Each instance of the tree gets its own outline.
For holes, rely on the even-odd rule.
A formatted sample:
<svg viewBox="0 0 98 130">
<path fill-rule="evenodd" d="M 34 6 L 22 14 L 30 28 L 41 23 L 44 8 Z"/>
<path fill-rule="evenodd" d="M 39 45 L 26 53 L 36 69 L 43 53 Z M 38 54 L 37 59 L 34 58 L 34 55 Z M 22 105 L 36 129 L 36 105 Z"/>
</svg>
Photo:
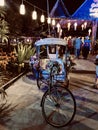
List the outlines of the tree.
<svg viewBox="0 0 98 130">
<path fill-rule="evenodd" d="M 9 27 L 8 23 L 5 19 L 6 12 L 4 8 L 0 7 L 0 36 L 1 42 L 8 42 L 8 39 Z"/>
</svg>

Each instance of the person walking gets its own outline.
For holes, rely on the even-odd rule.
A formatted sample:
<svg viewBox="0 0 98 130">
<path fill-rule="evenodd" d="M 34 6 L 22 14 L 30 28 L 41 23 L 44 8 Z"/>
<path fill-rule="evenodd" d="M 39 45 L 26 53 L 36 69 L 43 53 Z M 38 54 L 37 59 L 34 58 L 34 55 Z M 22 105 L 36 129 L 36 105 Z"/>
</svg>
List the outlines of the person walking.
<svg viewBox="0 0 98 130">
<path fill-rule="evenodd" d="M 91 46 L 91 42 L 88 36 L 86 36 L 84 40 L 84 42 L 82 48 L 82 55 L 84 59 L 87 59 Z"/>
<path fill-rule="evenodd" d="M 96 70 L 95 83 L 94 88 L 98 89 L 98 53 L 97 55 L 94 63 L 96 66 Z"/>
<path fill-rule="evenodd" d="M 75 50 L 75 54 L 76 58 L 79 58 L 81 49 L 82 42 L 80 38 L 81 37 L 77 37 L 75 41 L 75 46 L 74 44 Z"/>
</svg>

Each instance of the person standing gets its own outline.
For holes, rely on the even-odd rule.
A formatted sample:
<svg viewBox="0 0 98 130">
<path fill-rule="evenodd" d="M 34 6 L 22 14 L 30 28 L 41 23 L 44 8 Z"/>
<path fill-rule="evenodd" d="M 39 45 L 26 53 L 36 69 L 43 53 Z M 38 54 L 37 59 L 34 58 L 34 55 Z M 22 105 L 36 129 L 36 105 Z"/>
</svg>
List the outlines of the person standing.
<svg viewBox="0 0 98 130">
<path fill-rule="evenodd" d="M 81 37 L 77 37 L 75 41 L 75 46 L 74 44 L 75 50 L 75 54 L 76 58 L 79 58 L 81 49 L 82 42 L 80 38 Z"/>
<path fill-rule="evenodd" d="M 91 42 L 88 36 L 86 36 L 84 40 L 84 42 L 82 48 L 82 54 L 84 59 L 87 59 L 91 46 Z"/>
<path fill-rule="evenodd" d="M 97 55 L 94 63 L 96 66 L 96 70 L 95 83 L 94 88 L 98 89 L 98 53 Z"/>
</svg>

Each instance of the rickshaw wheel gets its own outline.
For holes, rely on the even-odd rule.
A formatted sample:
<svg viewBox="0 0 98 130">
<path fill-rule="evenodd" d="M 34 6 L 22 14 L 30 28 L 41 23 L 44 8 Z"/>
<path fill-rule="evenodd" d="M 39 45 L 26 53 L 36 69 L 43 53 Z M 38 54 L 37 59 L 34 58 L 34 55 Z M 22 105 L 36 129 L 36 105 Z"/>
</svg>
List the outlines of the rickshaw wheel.
<svg viewBox="0 0 98 130">
<path fill-rule="evenodd" d="M 39 75 L 37 79 L 37 85 L 39 89 L 44 87 L 48 85 L 48 79 L 45 79 L 42 75 L 40 71 L 39 74 Z"/>
</svg>

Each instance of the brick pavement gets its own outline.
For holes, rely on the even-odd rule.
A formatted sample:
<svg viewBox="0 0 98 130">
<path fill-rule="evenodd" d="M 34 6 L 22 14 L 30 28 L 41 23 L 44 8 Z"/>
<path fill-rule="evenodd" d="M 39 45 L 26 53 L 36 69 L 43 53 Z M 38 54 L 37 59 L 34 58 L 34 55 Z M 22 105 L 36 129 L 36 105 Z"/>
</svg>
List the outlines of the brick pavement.
<svg viewBox="0 0 98 130">
<path fill-rule="evenodd" d="M 7 114 L 5 114 L 5 117 L 0 120 L 0 130 L 51 130 L 57 130 L 57 128 L 53 127 L 46 123 L 44 119 L 43 118 L 41 110 L 40 103 L 43 93 L 43 91 L 37 89 L 36 81 L 35 81 L 32 76 L 32 73 L 28 72 L 30 73 L 28 73 L 20 78 L 7 89 L 6 91 L 8 95 L 7 100 L 6 106 L 8 106 L 6 110 L 7 110 Z M 98 130 L 98 97 L 97 99 L 98 94 L 98 90 L 94 89 L 92 86 L 94 82 L 94 74 L 82 74 L 70 73 L 71 80 L 70 81 L 70 89 L 74 95 L 76 100 L 77 106 L 77 110 L 76 115 L 74 119 L 71 124 L 63 128 L 60 128 L 60 130 Z M 94 71 L 95 69 L 95 67 L 92 61 L 80 59 L 76 59 L 74 60 L 76 63 L 76 69 L 86 69 Z"/>
</svg>

